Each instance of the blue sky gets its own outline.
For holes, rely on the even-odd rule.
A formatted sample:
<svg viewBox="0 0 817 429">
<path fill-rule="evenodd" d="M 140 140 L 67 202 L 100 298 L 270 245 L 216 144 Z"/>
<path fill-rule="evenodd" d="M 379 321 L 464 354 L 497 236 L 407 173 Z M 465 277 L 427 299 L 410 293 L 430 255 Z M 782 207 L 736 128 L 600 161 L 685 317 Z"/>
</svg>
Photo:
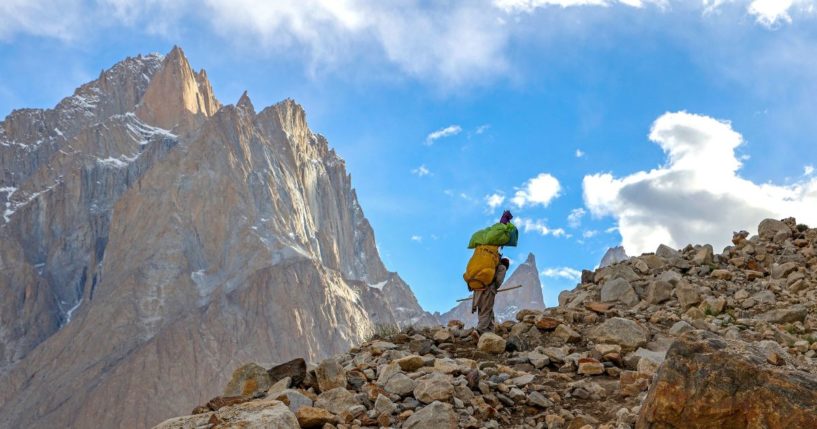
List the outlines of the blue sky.
<svg viewBox="0 0 817 429">
<path fill-rule="evenodd" d="M 733 230 L 753 230 L 762 218 L 791 216 L 817 225 L 817 120 L 817 3 L 813 0 L 505 0 L 461 2 L 386 2 L 332 1 L 264 2 L 259 0 L 155 1 L 113 0 L 56 2 L 12 0 L 0 3 L 0 117 L 20 107 L 50 107 L 123 57 L 182 46 L 194 68 L 205 68 L 221 102 L 234 104 L 246 88 L 257 108 L 291 97 L 305 107 L 312 130 L 325 135 L 346 161 L 363 208 L 372 223 L 384 262 L 408 281 L 426 310 L 445 311 L 467 293 L 460 277 L 470 253 L 465 247 L 471 232 L 496 221 L 503 208 L 511 208 L 522 231 L 519 247 L 505 253 L 517 262 L 533 251 L 542 274 L 546 304 L 555 305 L 559 290 L 574 287 L 579 270 L 594 267 L 607 247 L 623 243 L 630 255 L 653 250 L 659 244 L 713 243 L 718 250 L 727 244 Z"/>
</svg>

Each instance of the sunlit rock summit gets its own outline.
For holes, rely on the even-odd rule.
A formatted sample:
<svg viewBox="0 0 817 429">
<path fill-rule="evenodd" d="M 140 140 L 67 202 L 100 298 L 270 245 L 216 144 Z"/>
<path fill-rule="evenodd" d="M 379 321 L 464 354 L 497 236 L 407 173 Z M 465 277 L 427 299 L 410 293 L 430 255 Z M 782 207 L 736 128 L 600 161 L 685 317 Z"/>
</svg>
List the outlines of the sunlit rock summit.
<svg viewBox="0 0 817 429">
<path fill-rule="evenodd" d="M 195 73 L 179 47 L 164 56 L 155 54 L 124 59 L 51 109 L 16 109 L 0 125 L 0 385 L 0 428 L 97 427 L 146 428 L 218 393 L 227 381 L 225 370 L 249 360 L 281 361 L 296 356 L 316 359 L 344 351 L 370 334 L 376 324 L 420 325 L 434 323 L 399 276 L 385 268 L 376 249 L 373 231 L 358 202 L 343 160 L 330 148 L 326 139 L 308 129 L 304 109 L 290 99 L 256 112 L 246 93 L 236 105 L 222 105 L 215 97 L 204 70 Z"/>
</svg>

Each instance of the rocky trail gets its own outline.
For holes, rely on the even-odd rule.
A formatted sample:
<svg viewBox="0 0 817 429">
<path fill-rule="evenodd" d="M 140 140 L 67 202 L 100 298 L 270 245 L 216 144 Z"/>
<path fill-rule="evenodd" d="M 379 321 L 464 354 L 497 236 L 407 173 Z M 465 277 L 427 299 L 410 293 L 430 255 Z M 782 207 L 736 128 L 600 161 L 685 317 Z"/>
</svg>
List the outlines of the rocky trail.
<svg viewBox="0 0 817 429">
<path fill-rule="evenodd" d="M 166 420 L 156 428 L 359 428 L 366 427 L 421 428 L 555 428 L 580 429 L 669 428 L 817 428 L 817 253 L 817 231 L 790 219 L 762 221 L 755 236 L 743 231 L 734 233 L 733 244 L 717 255 L 710 246 L 688 246 L 678 251 L 662 245 L 655 253 L 637 256 L 594 271 L 583 271 L 582 282 L 574 290 L 561 293 L 559 307 L 518 312 L 515 320 L 502 322 L 494 334 L 485 334 L 478 339 L 456 319 L 442 327 L 417 329 L 410 327 L 394 334 L 377 336 L 346 353 L 310 365 L 300 358 L 268 369 L 251 363 L 236 369 L 223 395 L 195 408 L 192 415 Z"/>
</svg>

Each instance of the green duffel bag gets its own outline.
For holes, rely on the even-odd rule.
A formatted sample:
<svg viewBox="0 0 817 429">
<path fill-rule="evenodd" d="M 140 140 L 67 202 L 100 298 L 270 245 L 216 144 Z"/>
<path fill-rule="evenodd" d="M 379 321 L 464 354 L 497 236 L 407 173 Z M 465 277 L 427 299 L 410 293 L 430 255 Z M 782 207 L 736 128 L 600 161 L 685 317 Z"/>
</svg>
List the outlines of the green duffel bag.
<svg viewBox="0 0 817 429">
<path fill-rule="evenodd" d="M 478 231 L 473 234 L 469 242 L 468 248 L 471 249 L 481 245 L 503 246 L 516 247 L 518 240 L 518 230 L 512 223 L 508 222 L 507 224 L 497 223 L 487 228 Z"/>
</svg>

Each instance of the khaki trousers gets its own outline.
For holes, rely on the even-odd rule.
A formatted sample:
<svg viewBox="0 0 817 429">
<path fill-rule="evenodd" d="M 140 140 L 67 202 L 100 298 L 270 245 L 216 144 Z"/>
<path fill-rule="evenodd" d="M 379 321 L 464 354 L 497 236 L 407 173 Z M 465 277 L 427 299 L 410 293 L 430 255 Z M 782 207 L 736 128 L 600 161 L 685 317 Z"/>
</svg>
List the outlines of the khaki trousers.
<svg viewBox="0 0 817 429">
<path fill-rule="evenodd" d="M 472 312 L 478 312 L 478 321 L 477 330 L 480 334 L 494 330 L 494 314 L 493 310 L 495 299 L 497 292 L 497 287 L 495 283 L 488 286 L 486 289 L 475 291 L 474 292 L 472 307 Z"/>
</svg>

